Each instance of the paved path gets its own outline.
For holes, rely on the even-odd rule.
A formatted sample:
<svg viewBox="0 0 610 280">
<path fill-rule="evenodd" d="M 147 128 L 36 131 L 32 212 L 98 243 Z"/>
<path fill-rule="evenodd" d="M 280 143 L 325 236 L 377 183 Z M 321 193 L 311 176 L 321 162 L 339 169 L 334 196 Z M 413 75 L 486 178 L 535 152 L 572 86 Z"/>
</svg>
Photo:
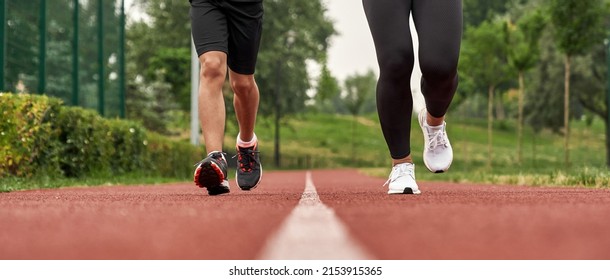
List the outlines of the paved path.
<svg viewBox="0 0 610 280">
<path fill-rule="evenodd" d="M 173 184 L 154 186 L 72 188 L 0 193 L 0 259 L 411 259 L 610 259 L 610 191 L 573 188 L 541 188 L 421 182 L 422 195 L 387 195 L 383 186 L 384 179 L 365 176 L 354 170 L 314 170 L 309 173 L 305 171 L 265 172 L 263 184 L 253 191 L 243 192 L 233 185 L 231 194 L 212 197 L 192 184 Z"/>
</svg>

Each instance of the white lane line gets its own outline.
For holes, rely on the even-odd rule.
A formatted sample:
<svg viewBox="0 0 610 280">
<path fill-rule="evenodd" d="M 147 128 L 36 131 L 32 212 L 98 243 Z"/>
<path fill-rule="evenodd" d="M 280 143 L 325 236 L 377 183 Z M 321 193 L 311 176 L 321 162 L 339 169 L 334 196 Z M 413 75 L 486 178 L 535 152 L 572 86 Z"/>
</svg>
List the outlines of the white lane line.
<svg viewBox="0 0 610 280">
<path fill-rule="evenodd" d="M 305 189 L 298 204 L 277 231 L 268 241 L 261 254 L 259 259 L 274 260 L 305 259 L 337 259 L 362 260 L 371 259 L 370 255 L 350 237 L 345 227 L 335 214 L 334 210 L 323 204 L 320 200 L 311 178 L 311 172 L 307 171 L 306 176 Z"/>
</svg>

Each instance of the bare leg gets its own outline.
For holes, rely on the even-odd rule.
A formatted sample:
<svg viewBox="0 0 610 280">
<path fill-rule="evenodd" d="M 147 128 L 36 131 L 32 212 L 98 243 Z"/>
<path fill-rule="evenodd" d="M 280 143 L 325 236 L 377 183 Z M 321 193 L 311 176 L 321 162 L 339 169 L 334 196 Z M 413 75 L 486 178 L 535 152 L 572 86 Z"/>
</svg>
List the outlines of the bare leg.
<svg viewBox="0 0 610 280">
<path fill-rule="evenodd" d="M 259 91 L 253 75 L 247 75 L 239 74 L 233 71 L 229 70 L 229 75 L 232 89 L 234 93 L 234 106 L 239 127 L 240 137 L 242 141 L 250 141 L 254 135 L 254 130 L 259 102 Z"/>
<path fill-rule="evenodd" d="M 394 166 L 398 164 L 407 163 L 413 163 L 413 161 L 411 155 L 408 155 L 408 156 L 401 159 L 392 159 L 392 165 Z"/>
<path fill-rule="evenodd" d="M 224 100 L 222 92 L 222 87 L 226 76 L 227 68 L 227 57 L 224 52 L 216 51 L 211 51 L 205 53 L 199 57 L 201 65 L 198 109 L 199 107 L 199 117 L 205 141 L 205 145 L 207 153 L 214 151 L 222 151 L 226 116 Z"/>
</svg>

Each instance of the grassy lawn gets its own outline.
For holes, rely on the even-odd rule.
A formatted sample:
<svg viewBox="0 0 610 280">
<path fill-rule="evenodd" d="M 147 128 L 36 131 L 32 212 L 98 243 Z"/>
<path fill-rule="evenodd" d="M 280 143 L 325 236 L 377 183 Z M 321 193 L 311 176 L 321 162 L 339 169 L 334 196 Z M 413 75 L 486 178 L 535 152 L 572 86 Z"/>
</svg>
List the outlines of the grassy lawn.
<svg viewBox="0 0 610 280">
<path fill-rule="evenodd" d="M 545 186 L 582 186 L 602 188 L 610 188 L 610 171 L 605 166 L 605 130 L 604 123 L 597 119 L 589 126 L 580 121 L 574 121 L 571 125 L 570 162 L 567 167 L 564 162 L 563 136 L 545 130 L 535 134 L 529 126 L 524 129 L 523 158 L 521 165 L 517 159 L 517 135 L 515 122 L 510 120 L 497 121 L 494 125 L 492 154 L 488 152 L 487 124 L 485 120 L 452 118 L 448 120 L 448 131 L 454 150 L 454 162 L 449 172 L 442 174 L 432 174 L 425 169 L 422 159 L 423 136 L 414 118 L 412 125 L 412 151 L 417 168 L 417 180 L 492 183 Z M 290 168 L 328 168 L 357 167 L 367 174 L 382 177 L 388 176 L 390 165 L 389 154 L 375 114 L 354 119 L 350 116 L 335 116 L 319 114 L 296 117 L 284 122 L 281 133 L 282 166 Z M 261 149 L 264 163 L 269 167 L 273 161 L 273 125 L 263 121 L 257 126 L 257 134 L 261 140 Z M 234 145 L 234 136 L 227 136 L 227 145 Z M 491 167 L 487 164 L 491 157 Z"/>
<path fill-rule="evenodd" d="M 415 118 L 412 124 L 412 151 L 417 168 L 417 180 L 422 181 L 442 181 L 484 183 L 496 183 L 541 186 L 583 186 L 597 188 L 610 188 L 610 171 L 605 166 L 605 123 L 597 119 L 589 126 L 577 120 L 572 123 L 570 154 L 570 164 L 567 168 L 564 163 L 563 136 L 546 131 L 535 133 L 528 126 L 524 132 L 523 160 L 520 165 L 517 160 L 517 139 L 515 121 L 499 121 L 495 123 L 493 135 L 493 152 L 489 154 L 487 148 L 487 125 L 485 120 L 452 118 L 447 120 L 449 134 L 454 150 L 454 162 L 449 172 L 442 174 L 432 174 L 425 169 L 422 160 L 423 137 Z M 283 119 L 280 132 L 281 169 L 359 168 L 364 173 L 380 177 L 388 177 L 391 164 L 389 155 L 376 114 L 358 117 L 321 114 L 308 114 Z M 135 174 L 110 177 L 98 176 L 87 178 L 60 179 L 54 178 L 0 178 L 0 192 L 22 189 L 74 186 L 165 183 L 178 181 L 189 182 L 192 178 L 157 178 Z M 274 164 L 274 127 L 272 118 L 259 118 L 256 131 L 260 144 L 262 161 L 266 170 L 278 169 Z M 233 121 L 228 121 L 225 142 L 225 151 L 233 152 L 237 130 Z M 488 158 L 492 158 L 492 165 L 488 166 Z M 234 171 L 230 170 L 229 177 L 234 176 Z M 182 138 L 187 137 L 188 133 L 184 133 Z"/>
</svg>

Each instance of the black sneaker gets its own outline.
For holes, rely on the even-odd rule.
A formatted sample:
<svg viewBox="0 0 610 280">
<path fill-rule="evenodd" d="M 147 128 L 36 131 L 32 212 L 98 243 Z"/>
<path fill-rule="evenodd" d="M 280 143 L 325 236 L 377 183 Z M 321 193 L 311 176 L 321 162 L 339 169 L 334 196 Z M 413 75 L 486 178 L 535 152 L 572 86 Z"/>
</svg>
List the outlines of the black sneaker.
<svg viewBox="0 0 610 280">
<path fill-rule="evenodd" d="M 261 180 L 262 174 L 262 166 L 259 159 L 258 142 L 252 147 L 244 148 L 237 146 L 237 166 L 236 177 L 237 185 L 243 190 L 250 190 L 256 188 Z"/>
<path fill-rule="evenodd" d="M 207 188 L 209 195 L 217 195 L 230 192 L 229 187 L 229 183 L 227 179 L 227 163 L 224 154 L 221 152 L 210 152 L 207 157 L 195 165 L 197 167 L 194 173 L 194 181 L 197 186 L 201 188 Z"/>
</svg>

